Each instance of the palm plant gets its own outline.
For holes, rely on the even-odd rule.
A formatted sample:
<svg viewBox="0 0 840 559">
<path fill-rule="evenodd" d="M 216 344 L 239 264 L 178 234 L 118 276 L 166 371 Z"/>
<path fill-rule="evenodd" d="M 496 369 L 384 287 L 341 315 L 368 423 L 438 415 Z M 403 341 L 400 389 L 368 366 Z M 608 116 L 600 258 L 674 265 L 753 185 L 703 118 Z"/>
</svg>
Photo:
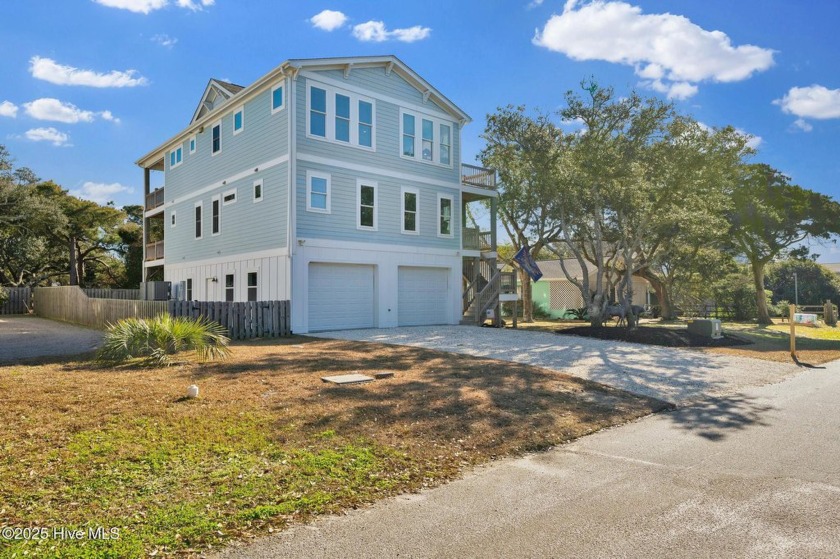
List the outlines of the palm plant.
<svg viewBox="0 0 840 559">
<path fill-rule="evenodd" d="M 228 339 L 224 326 L 203 317 L 195 319 L 186 317 L 173 317 L 168 314 L 160 314 L 151 319 L 128 318 L 109 325 L 103 345 L 97 356 L 98 360 L 108 362 L 121 362 L 136 358 L 144 359 L 150 365 L 171 365 L 171 356 L 183 351 L 195 351 L 200 361 L 224 358 L 229 354 Z"/>
</svg>

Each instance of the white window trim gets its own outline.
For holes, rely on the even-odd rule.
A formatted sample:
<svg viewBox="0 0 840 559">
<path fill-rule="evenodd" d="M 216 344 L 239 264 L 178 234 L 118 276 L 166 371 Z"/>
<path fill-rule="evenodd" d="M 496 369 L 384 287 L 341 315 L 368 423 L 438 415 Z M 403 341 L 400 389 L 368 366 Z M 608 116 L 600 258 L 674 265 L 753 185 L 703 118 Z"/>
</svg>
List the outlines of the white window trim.
<svg viewBox="0 0 840 559">
<path fill-rule="evenodd" d="M 361 179 L 357 179 L 357 184 L 356 221 L 357 229 L 367 231 L 378 231 L 378 211 L 379 207 L 378 202 L 378 184 L 376 181 L 372 181 Z M 374 189 L 373 222 L 373 226 L 363 226 L 361 223 L 361 190 L 362 186 L 372 187 Z"/>
<path fill-rule="evenodd" d="M 210 126 L 210 136 L 211 156 L 215 156 L 221 153 L 223 145 L 222 138 L 222 124 L 221 120 L 217 121 L 217 122 Z M 213 152 L 213 139 L 212 135 L 213 133 L 213 129 L 219 126 L 219 147 L 218 151 Z"/>
<path fill-rule="evenodd" d="M 201 208 L 200 209 L 201 217 L 199 235 L 194 237 L 197 241 L 203 238 L 203 232 L 205 224 L 205 215 L 203 211 L 203 201 L 198 201 L 194 203 L 194 208 Z M 193 223 L 193 230 L 195 227 L 195 220 L 194 218 Z M 194 209 L 193 216 L 195 219 L 195 213 L 195 209 Z"/>
<path fill-rule="evenodd" d="M 245 270 L 244 293 L 243 301 L 249 301 L 248 296 L 248 292 L 250 288 L 248 284 L 248 275 L 251 273 L 255 273 L 256 275 L 256 293 L 255 301 L 260 301 L 261 281 L 261 272 L 260 268 L 251 268 Z"/>
<path fill-rule="evenodd" d="M 400 205 L 401 209 L 400 214 L 400 226 L 402 234 L 413 235 L 419 235 L 420 223 L 420 210 L 419 189 L 411 187 L 401 187 L 400 196 Z M 406 210 L 405 205 L 405 193 L 411 193 L 415 194 L 415 230 L 411 231 L 404 228 L 405 224 L 405 214 Z"/>
<path fill-rule="evenodd" d="M 287 92 L 285 86 L 285 79 L 271 88 L 270 93 L 269 99 L 269 103 L 272 115 L 277 113 L 281 111 L 285 108 L 286 104 L 286 96 Z M 280 106 L 276 108 L 273 106 L 274 92 L 279 89 L 283 89 L 282 95 L 282 102 Z"/>
<path fill-rule="evenodd" d="M 170 213 L 170 227 L 172 228 L 176 228 L 177 220 L 176 216 L 176 212 L 177 211 L 173 210 Z"/>
<path fill-rule="evenodd" d="M 264 184 L 263 179 L 258 179 L 253 182 L 253 188 L 252 192 L 253 196 L 253 203 L 256 203 L 262 201 L 264 197 Z M 260 195 L 258 198 L 256 195 L 256 190 L 258 185 L 260 188 Z"/>
<path fill-rule="evenodd" d="M 331 175 L 314 171 L 308 170 L 306 172 L 306 210 L 310 212 L 329 214 L 331 213 Z M 326 180 L 326 209 L 316 208 L 311 206 L 311 178 L 318 178 Z"/>
<path fill-rule="evenodd" d="M 376 152 L 376 101 L 371 98 L 349 91 L 333 87 L 311 79 L 307 81 L 306 98 L 306 137 L 312 139 L 355 148 L 372 152 Z M 326 94 L 325 137 L 311 134 L 311 93 L 313 87 L 325 90 Z M 335 98 L 336 93 L 350 98 L 350 142 L 336 140 L 335 133 L 336 106 Z M 370 103 L 372 107 L 371 147 L 359 145 L 359 101 L 364 101 Z"/>
<path fill-rule="evenodd" d="M 170 161 L 170 169 L 173 169 L 179 166 L 183 163 L 183 146 L 181 145 L 169 151 Z M 172 164 L 171 160 L 172 154 L 176 154 L 176 163 Z M 181 156 L 179 161 L 177 155 L 180 150 Z"/>
<path fill-rule="evenodd" d="M 436 211 L 437 217 L 436 222 L 437 236 L 443 238 L 454 238 L 455 220 L 454 218 L 456 209 L 454 202 L 454 197 L 451 195 L 438 193 L 437 198 L 437 207 Z M 445 234 L 441 232 L 441 200 L 448 199 L 450 202 L 450 234 Z"/>
<path fill-rule="evenodd" d="M 222 206 L 221 199 L 220 195 L 216 195 L 211 198 L 211 203 L 210 207 L 211 211 L 210 219 L 211 231 L 211 236 L 218 236 L 221 234 L 222 224 Z M 218 231 L 213 232 L 213 202 L 218 202 L 219 213 L 218 214 Z"/>
<path fill-rule="evenodd" d="M 232 114 L 232 122 L 233 136 L 237 135 L 243 131 L 245 126 L 244 111 L 244 105 L 234 110 Z M 241 114 L 241 127 L 237 130 L 235 126 L 236 114 Z"/>
<path fill-rule="evenodd" d="M 236 188 L 229 190 L 222 193 L 222 205 L 225 206 L 235 204 L 237 200 L 237 189 Z M 233 200 L 229 201 L 224 200 L 230 195 L 234 196 Z"/>
<path fill-rule="evenodd" d="M 188 139 L 187 145 L 189 146 L 188 151 L 189 149 L 189 154 L 191 155 L 195 153 L 197 149 L 197 137 L 198 136 L 194 135 Z"/>
<path fill-rule="evenodd" d="M 433 165 L 445 168 L 453 168 L 454 148 L 456 129 L 456 123 L 432 115 L 427 113 L 401 108 L 399 116 L 399 132 L 398 153 L 401 158 L 426 164 Z M 403 150 L 404 122 L 403 114 L 409 114 L 415 118 L 414 148 L 414 156 L 404 155 Z M 433 140 L 432 161 L 423 159 L 422 154 L 422 122 L 424 119 L 433 122 Z M 440 157 L 440 125 L 442 124 L 450 127 L 450 163 L 446 164 L 439 161 Z"/>
<path fill-rule="evenodd" d="M 238 283 L 236 280 L 235 270 L 226 270 L 222 277 L 223 284 L 222 285 L 222 292 L 223 290 L 222 299 L 223 301 L 227 301 L 227 290 L 232 289 L 233 293 L 231 302 L 237 302 L 237 297 L 236 288 Z M 233 286 L 230 288 L 227 287 L 227 277 L 230 276 L 233 278 Z"/>
</svg>

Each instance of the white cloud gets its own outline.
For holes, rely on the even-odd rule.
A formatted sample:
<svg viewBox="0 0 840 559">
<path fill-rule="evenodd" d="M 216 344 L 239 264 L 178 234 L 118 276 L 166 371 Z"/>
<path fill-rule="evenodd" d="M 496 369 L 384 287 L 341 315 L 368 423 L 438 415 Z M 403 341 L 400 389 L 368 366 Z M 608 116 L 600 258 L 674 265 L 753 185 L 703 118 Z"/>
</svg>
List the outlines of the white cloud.
<svg viewBox="0 0 840 559">
<path fill-rule="evenodd" d="M 314 27 L 327 31 L 332 31 L 341 27 L 347 22 L 347 17 L 343 12 L 325 9 L 311 18 L 310 21 Z"/>
<path fill-rule="evenodd" d="M 823 86 L 814 84 L 808 87 L 792 87 L 783 98 L 772 102 L 780 106 L 784 112 L 803 118 L 826 119 L 840 118 L 840 89 L 831 90 Z"/>
<path fill-rule="evenodd" d="M 749 78 L 753 73 L 765 70 L 773 64 L 773 51 L 752 45 L 733 46 L 729 37 L 721 31 L 708 31 L 698 26 L 685 17 L 671 14 L 643 14 L 640 8 L 621 1 L 595 0 L 587 1 L 567 0 L 562 14 L 551 16 L 541 31 L 537 30 L 533 39 L 534 44 L 566 55 L 575 60 L 600 60 L 633 66 L 637 75 L 646 80 L 643 85 L 667 94 L 671 98 L 684 99 L 698 92 L 696 84 L 704 81 L 727 82 L 739 81 Z"/>
<path fill-rule="evenodd" d="M 156 10 L 163 8 L 169 4 L 168 0 L 92 0 L 95 2 L 104 6 L 113 8 L 124 9 L 136 13 L 148 14 Z M 215 0 L 176 0 L 176 6 L 194 11 L 198 11 L 205 7 L 211 6 L 215 4 Z"/>
<path fill-rule="evenodd" d="M 66 134 L 52 127 L 46 128 L 29 129 L 25 134 L 26 138 L 33 141 L 47 141 L 51 142 L 56 146 L 68 146 L 69 136 Z"/>
<path fill-rule="evenodd" d="M 166 34 L 158 34 L 151 37 L 151 41 L 161 46 L 168 48 L 172 48 L 178 41 L 178 39 L 171 37 Z"/>
<path fill-rule="evenodd" d="M 92 122 L 98 117 L 109 122 L 119 123 L 120 119 L 115 117 L 109 110 L 97 112 L 80 109 L 71 103 L 66 103 L 54 98 L 41 98 L 28 103 L 24 103 L 23 107 L 28 115 L 35 119 L 67 123 L 71 124 L 81 122 Z"/>
<path fill-rule="evenodd" d="M 763 137 L 751 134 L 739 128 L 736 128 L 735 131 L 747 139 L 746 145 L 750 148 L 757 150 L 759 146 L 763 143 Z"/>
<path fill-rule="evenodd" d="M 527 6 L 528 9 L 531 9 L 536 8 L 542 5 L 544 1 L 545 0 L 532 0 Z"/>
<path fill-rule="evenodd" d="M 137 13 L 147 14 L 155 10 L 162 8 L 167 4 L 167 0 L 93 0 L 97 3 L 107 7 L 122 9 Z"/>
<path fill-rule="evenodd" d="M 3 101 L 0 105 L 0 116 L 14 118 L 17 116 L 18 108 L 17 106 L 9 101 Z"/>
<path fill-rule="evenodd" d="M 813 126 L 802 118 L 800 118 L 793 122 L 793 126 L 802 131 L 806 132 L 810 132 L 813 130 Z"/>
<path fill-rule="evenodd" d="M 114 195 L 122 193 L 129 193 L 133 192 L 133 188 L 117 183 L 99 183 L 88 181 L 82 185 L 81 189 L 71 190 L 69 192 L 72 196 L 93 201 L 103 205 L 113 200 Z"/>
<path fill-rule="evenodd" d="M 387 30 L 384 22 L 371 20 L 353 27 L 353 34 L 358 40 L 366 42 L 383 42 L 392 39 L 410 43 L 427 38 L 431 34 L 431 29 L 427 27 L 415 26 L 408 28 L 395 29 L 391 31 Z"/>
<path fill-rule="evenodd" d="M 30 71 L 33 77 L 59 85 L 79 85 L 103 88 L 110 87 L 131 87 L 147 85 L 148 81 L 145 77 L 139 76 L 136 70 L 118 71 L 114 70 L 106 74 L 93 71 L 79 69 L 71 66 L 58 64 L 52 59 L 35 56 L 30 59 Z"/>
</svg>

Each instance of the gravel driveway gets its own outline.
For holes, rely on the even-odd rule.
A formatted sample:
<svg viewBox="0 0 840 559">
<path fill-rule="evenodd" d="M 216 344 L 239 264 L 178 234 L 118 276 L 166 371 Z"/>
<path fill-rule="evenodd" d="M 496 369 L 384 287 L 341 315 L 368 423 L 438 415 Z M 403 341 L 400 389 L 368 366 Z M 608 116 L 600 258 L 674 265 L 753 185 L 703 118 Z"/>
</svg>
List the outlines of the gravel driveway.
<svg viewBox="0 0 840 559">
<path fill-rule="evenodd" d="M 65 323 L 29 316 L 1 316 L 0 321 L 0 363 L 17 361 L 35 357 L 78 354 L 94 350 L 102 340 L 102 332 Z"/>
<path fill-rule="evenodd" d="M 796 365 L 705 353 L 698 351 L 617 342 L 537 331 L 485 328 L 469 326 L 436 326 L 353 330 L 319 333 L 316 337 L 406 345 L 503 360 L 543 367 L 681 405 L 709 397 L 736 393 L 743 388 L 777 382 L 798 372 Z"/>
</svg>

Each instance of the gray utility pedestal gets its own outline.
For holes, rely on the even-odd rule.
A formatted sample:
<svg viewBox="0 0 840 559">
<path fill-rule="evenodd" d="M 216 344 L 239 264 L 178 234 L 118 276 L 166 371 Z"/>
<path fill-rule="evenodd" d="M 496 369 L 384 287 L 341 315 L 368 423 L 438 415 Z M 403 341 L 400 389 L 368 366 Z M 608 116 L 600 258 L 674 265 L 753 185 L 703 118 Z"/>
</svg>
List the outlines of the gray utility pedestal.
<svg viewBox="0 0 840 559">
<path fill-rule="evenodd" d="M 688 331 L 704 336 L 709 337 L 714 339 L 718 339 L 723 337 L 721 325 L 721 321 L 717 319 L 696 319 L 688 321 L 687 327 Z"/>
</svg>

